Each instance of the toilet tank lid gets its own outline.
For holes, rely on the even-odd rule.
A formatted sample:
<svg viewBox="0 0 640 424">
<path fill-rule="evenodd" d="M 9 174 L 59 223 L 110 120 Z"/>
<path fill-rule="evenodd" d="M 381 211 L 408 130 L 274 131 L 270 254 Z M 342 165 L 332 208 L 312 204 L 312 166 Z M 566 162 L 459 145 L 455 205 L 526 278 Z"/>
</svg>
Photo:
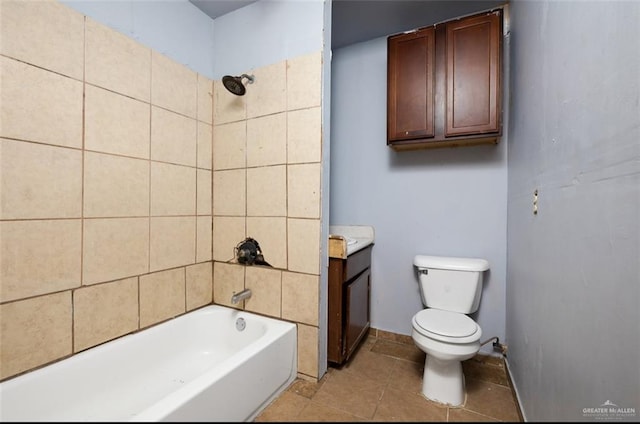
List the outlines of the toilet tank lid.
<svg viewBox="0 0 640 424">
<path fill-rule="evenodd" d="M 448 257 L 423 255 L 415 255 L 413 263 L 414 265 L 421 268 L 439 269 L 461 271 L 485 271 L 489 269 L 489 263 L 486 259 L 474 258 Z"/>
</svg>

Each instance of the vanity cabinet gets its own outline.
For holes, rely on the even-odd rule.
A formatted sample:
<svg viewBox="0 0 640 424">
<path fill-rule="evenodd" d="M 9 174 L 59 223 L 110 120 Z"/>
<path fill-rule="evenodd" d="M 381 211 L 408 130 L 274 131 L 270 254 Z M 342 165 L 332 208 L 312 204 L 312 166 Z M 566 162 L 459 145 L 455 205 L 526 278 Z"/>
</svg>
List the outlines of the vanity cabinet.
<svg viewBox="0 0 640 424">
<path fill-rule="evenodd" d="M 340 365 L 346 362 L 367 334 L 370 327 L 370 271 L 372 244 L 344 258 L 336 257 L 329 257 L 329 269 L 328 282 L 329 286 L 328 311 L 328 361 L 335 365 Z"/>
<path fill-rule="evenodd" d="M 388 59 L 387 70 L 387 145 L 396 150 L 402 150 L 490 143 L 497 143 L 502 131 L 502 9 L 441 23 L 406 33 L 389 36 L 387 40 Z"/>
</svg>

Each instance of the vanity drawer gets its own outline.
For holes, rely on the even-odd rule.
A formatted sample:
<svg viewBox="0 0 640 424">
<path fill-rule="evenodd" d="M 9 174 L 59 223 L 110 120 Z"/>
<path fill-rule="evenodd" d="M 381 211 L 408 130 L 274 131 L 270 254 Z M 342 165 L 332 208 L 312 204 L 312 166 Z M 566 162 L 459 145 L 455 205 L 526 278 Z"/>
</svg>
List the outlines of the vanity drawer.
<svg viewBox="0 0 640 424">
<path fill-rule="evenodd" d="M 372 245 L 371 245 L 347 257 L 346 262 L 344 269 L 344 282 L 348 281 L 359 274 L 366 269 L 370 267 L 371 263 L 371 253 Z"/>
</svg>

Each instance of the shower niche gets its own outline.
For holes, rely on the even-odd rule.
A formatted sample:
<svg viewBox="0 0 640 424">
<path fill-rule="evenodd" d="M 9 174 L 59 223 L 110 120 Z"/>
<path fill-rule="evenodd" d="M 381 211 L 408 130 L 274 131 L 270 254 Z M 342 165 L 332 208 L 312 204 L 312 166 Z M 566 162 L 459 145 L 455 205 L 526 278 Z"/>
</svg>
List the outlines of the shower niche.
<svg viewBox="0 0 640 424">
<path fill-rule="evenodd" d="M 387 37 L 388 62 L 387 77 L 387 145 L 395 150 L 408 150 L 428 148 L 497 143 L 502 131 L 502 16 L 503 12 L 501 8 L 491 11 L 442 23 Z"/>
</svg>

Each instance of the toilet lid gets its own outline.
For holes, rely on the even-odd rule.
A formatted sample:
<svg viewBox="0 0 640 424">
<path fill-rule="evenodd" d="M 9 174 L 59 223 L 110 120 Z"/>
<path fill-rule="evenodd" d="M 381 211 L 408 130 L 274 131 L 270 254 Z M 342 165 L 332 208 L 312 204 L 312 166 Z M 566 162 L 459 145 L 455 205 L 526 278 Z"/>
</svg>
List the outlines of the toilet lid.
<svg viewBox="0 0 640 424">
<path fill-rule="evenodd" d="M 478 325 L 471 318 L 464 314 L 453 312 L 429 308 L 418 312 L 415 316 L 415 323 L 424 330 L 429 332 L 448 337 L 467 337 L 472 335 L 478 331 Z"/>
</svg>

